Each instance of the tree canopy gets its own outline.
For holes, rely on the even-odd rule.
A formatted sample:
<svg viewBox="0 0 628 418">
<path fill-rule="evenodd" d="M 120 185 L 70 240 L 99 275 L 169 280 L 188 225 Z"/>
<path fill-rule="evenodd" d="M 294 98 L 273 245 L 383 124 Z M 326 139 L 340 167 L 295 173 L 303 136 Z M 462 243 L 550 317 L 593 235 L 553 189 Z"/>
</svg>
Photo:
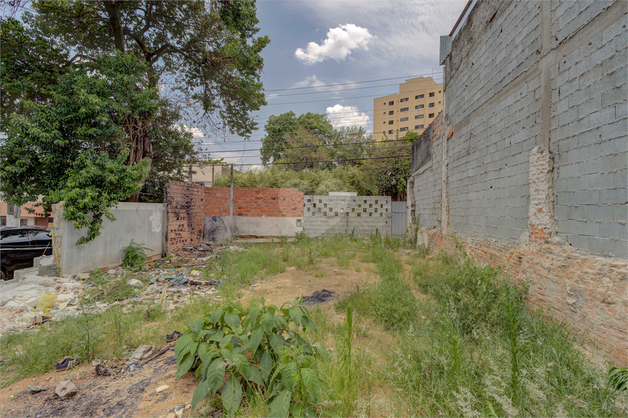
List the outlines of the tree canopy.
<svg viewBox="0 0 628 418">
<path fill-rule="evenodd" d="M 22 22 L 11 18 L 0 20 L 2 43 L 0 54 L 2 90 L 2 129 L 9 137 L 1 144 L 0 191 L 5 201 L 18 204 L 42 198 L 45 211 L 54 203 L 65 199 L 64 217 L 73 221 L 77 228 L 88 226 L 88 233 L 81 242 L 89 241 L 98 235 L 103 216 L 110 216 L 109 209 L 122 200 L 160 201 L 163 195 L 163 185 L 170 179 L 184 179 L 183 164 L 193 162 L 196 154 L 191 135 L 184 123 L 219 129 L 247 137 L 256 125 L 249 113 L 266 103 L 260 78 L 263 62 L 260 53 L 269 41 L 268 37 L 258 37 L 255 0 L 119 1 L 98 0 L 82 1 L 33 0 L 32 9 L 21 14 Z"/>
</svg>

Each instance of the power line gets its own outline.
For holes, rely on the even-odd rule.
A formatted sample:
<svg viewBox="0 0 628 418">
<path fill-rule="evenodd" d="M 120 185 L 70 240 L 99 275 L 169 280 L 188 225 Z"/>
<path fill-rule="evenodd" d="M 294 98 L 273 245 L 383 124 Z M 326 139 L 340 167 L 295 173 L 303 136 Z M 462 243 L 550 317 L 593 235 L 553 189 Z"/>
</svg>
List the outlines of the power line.
<svg viewBox="0 0 628 418">
<path fill-rule="evenodd" d="M 423 76 L 432 76 L 437 75 L 433 72 L 431 73 L 426 73 L 417 75 L 401 76 L 389 78 L 377 79 L 370 80 L 341 83 L 327 84 L 314 86 L 294 87 L 288 88 L 274 89 L 264 90 L 268 92 L 273 91 L 281 91 L 294 90 L 307 89 L 329 87 L 356 84 L 368 83 L 382 81 L 386 81 L 404 78 L 413 78 Z M 437 70 L 440 72 L 441 70 Z"/>
<path fill-rule="evenodd" d="M 355 161 L 371 160 L 375 160 L 395 158 L 406 158 L 409 156 L 400 155 L 396 156 L 377 157 L 359 158 L 338 160 L 324 160 L 310 161 L 300 162 L 278 163 L 271 163 L 267 165 L 289 165 L 300 164 L 323 163 L 335 163 Z M 240 163 L 233 163 L 234 165 L 245 166 L 250 166 L 261 165 L 257 164 L 246 163 L 248 164 Z"/>
<path fill-rule="evenodd" d="M 338 92 L 357 90 L 370 89 L 386 87 L 393 86 L 399 86 L 398 82 L 392 84 L 388 84 L 373 86 L 362 87 L 343 89 L 330 90 L 314 92 L 310 92 L 296 93 L 286 94 L 272 95 L 272 97 L 266 97 L 266 99 L 271 99 L 276 97 L 297 96 L 314 94 L 318 94 Z M 392 93 L 395 94 L 397 93 Z"/>
<path fill-rule="evenodd" d="M 394 142 L 408 142 L 405 140 L 389 140 L 387 141 L 371 141 L 359 142 L 343 143 L 339 143 L 320 145 L 301 146 L 287 147 L 283 147 L 282 150 L 291 149 L 314 148 L 324 147 L 345 146 L 353 145 L 374 144 L 378 143 L 383 144 Z M 260 148 L 253 148 L 255 149 L 231 150 L 203 151 L 201 153 L 226 152 L 242 152 L 257 151 L 262 149 Z"/>
</svg>

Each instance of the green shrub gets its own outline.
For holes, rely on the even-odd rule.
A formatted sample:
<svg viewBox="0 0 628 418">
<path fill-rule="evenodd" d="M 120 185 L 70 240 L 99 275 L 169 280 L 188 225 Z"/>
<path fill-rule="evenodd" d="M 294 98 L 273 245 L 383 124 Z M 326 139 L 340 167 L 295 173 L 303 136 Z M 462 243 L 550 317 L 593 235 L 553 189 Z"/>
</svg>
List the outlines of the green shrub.
<svg viewBox="0 0 628 418">
<path fill-rule="evenodd" d="M 177 342 L 175 346 L 178 367 L 177 378 L 192 370 L 200 380 L 192 399 L 192 409 L 209 393 L 214 394 L 220 390 L 224 413 L 231 417 L 239 410 L 243 396 L 252 396 L 258 388 L 263 388 L 266 402 L 270 408 L 270 416 L 277 417 L 315 415 L 313 409 L 320 398 L 320 391 L 327 386 L 319 377 L 316 367 L 316 357 L 326 355 L 325 351 L 312 345 L 303 338 L 299 330 L 308 329 L 316 333 L 316 328 L 307 309 L 297 304 L 285 303 L 280 309 L 273 305 L 265 306 L 263 298 L 261 303 L 254 304 L 252 309 L 246 309 L 239 303 L 233 302 L 218 308 L 204 318 L 190 323 L 189 328 Z M 230 375 L 225 382 L 226 372 Z"/>
<path fill-rule="evenodd" d="M 129 246 L 123 248 L 124 255 L 123 264 L 127 269 L 138 271 L 144 269 L 144 264 L 147 258 L 146 251 L 150 251 L 151 249 L 140 244 L 134 242 L 132 239 Z"/>
</svg>

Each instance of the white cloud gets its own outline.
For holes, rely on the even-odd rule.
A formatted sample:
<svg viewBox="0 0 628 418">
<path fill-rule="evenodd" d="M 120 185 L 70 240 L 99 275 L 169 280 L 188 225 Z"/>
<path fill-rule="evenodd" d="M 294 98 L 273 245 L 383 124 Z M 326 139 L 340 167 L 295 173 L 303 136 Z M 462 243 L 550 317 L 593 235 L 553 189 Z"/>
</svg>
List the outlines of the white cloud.
<svg viewBox="0 0 628 418">
<path fill-rule="evenodd" d="M 332 107 L 327 107 L 326 112 L 331 124 L 334 128 L 358 126 L 366 127 L 369 123 L 370 117 L 364 113 L 360 112 L 355 106 L 345 106 L 337 104 Z"/>
<path fill-rule="evenodd" d="M 368 44 L 374 37 L 370 34 L 368 29 L 357 26 L 354 24 L 346 24 L 330 29 L 327 33 L 327 37 L 321 45 L 314 42 L 310 42 L 306 49 L 298 48 L 295 52 L 295 56 L 306 64 L 312 64 L 323 61 L 329 57 L 338 61 L 343 60 L 355 49 L 361 49 L 368 50 Z"/>
<path fill-rule="evenodd" d="M 312 75 L 312 76 L 307 77 L 303 80 L 293 84 L 293 87 L 297 88 L 308 87 L 312 87 L 316 89 L 317 90 L 323 90 L 320 88 L 326 84 L 322 81 L 317 79 L 316 75 Z"/>
<path fill-rule="evenodd" d="M 278 97 L 278 94 L 269 94 L 265 96 L 266 100 L 270 100 L 275 98 Z"/>
<path fill-rule="evenodd" d="M 331 24 L 340 20 L 350 20 L 357 25 L 369 28 L 369 33 L 373 35 L 373 41 L 369 43 L 368 59 L 361 60 L 358 64 L 371 68 L 380 68 L 393 65 L 398 69 L 415 68 L 409 74 L 422 74 L 426 69 L 435 68 L 438 64 L 440 35 L 448 35 L 468 0 L 418 0 L 410 1 L 388 0 L 373 1 L 353 0 L 342 1 L 323 1 L 295 2 L 292 7 L 306 8 L 305 13 L 314 24 Z"/>
<path fill-rule="evenodd" d="M 205 135 L 199 128 L 195 127 L 191 127 L 191 128 L 184 124 L 180 125 L 175 124 L 174 126 L 179 129 L 184 131 L 191 132 L 193 136 L 194 139 L 201 138 L 205 137 Z"/>
</svg>

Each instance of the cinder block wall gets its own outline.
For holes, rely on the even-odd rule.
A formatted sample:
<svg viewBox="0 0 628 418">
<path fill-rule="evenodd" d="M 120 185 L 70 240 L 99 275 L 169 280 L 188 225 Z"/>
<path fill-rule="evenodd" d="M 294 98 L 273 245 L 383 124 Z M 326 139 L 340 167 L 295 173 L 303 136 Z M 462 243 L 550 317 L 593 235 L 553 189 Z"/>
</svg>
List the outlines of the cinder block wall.
<svg viewBox="0 0 628 418">
<path fill-rule="evenodd" d="M 409 199 L 427 229 L 432 249 L 456 251 L 449 233 L 455 233 L 464 243 L 468 253 L 482 261 L 504 265 L 508 274 L 516 280 L 530 283 L 530 300 L 550 310 L 556 318 L 568 320 L 577 329 L 593 336 L 617 363 L 628 365 L 628 229 L 627 224 L 628 134 L 628 73 L 628 3 L 624 1 L 555 1 L 549 2 L 485 0 L 477 3 L 451 43 L 451 53 L 445 61 L 445 107 L 440 128 L 435 125 L 417 140 L 432 144 L 430 161 L 413 169 Z M 439 195 L 441 211 L 435 211 Z"/>
<path fill-rule="evenodd" d="M 315 237 L 340 233 L 353 234 L 357 236 L 367 236 L 374 235 L 379 232 L 382 236 L 389 236 L 391 231 L 391 196 L 331 196 L 305 195 L 304 200 L 304 231 L 308 236 Z"/>
</svg>

